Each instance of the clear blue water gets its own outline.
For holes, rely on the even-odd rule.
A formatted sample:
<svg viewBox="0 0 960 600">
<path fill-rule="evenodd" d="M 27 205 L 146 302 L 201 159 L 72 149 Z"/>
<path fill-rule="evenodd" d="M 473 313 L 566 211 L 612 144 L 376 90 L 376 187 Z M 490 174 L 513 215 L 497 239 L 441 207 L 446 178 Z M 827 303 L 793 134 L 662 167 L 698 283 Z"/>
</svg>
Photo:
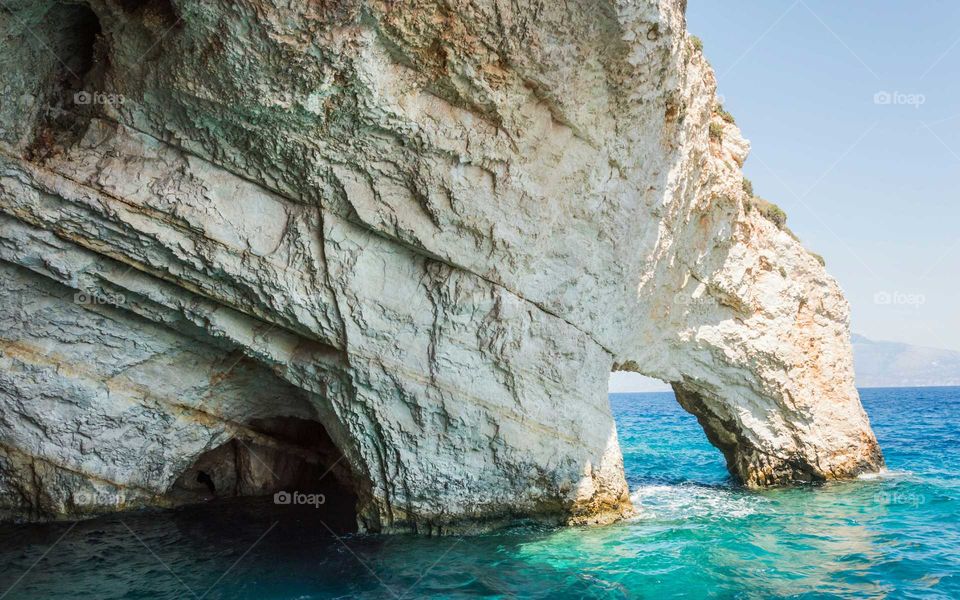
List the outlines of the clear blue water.
<svg viewBox="0 0 960 600">
<path fill-rule="evenodd" d="M 720 454 L 707 443 L 695 420 L 676 406 L 671 394 L 612 395 L 629 482 L 641 514 L 636 519 L 608 527 L 577 529 L 517 528 L 495 534 L 461 539 L 351 535 L 338 540 L 302 514 L 249 505 L 228 510 L 218 506 L 124 515 L 79 523 L 0 527 L 0 595 L 9 590 L 5 598 L 204 598 L 283 599 L 346 598 L 668 598 L 672 597 L 759 598 L 960 598 L 960 388 L 861 390 L 892 473 L 886 477 L 812 487 L 753 492 L 737 489 L 728 478 Z"/>
</svg>

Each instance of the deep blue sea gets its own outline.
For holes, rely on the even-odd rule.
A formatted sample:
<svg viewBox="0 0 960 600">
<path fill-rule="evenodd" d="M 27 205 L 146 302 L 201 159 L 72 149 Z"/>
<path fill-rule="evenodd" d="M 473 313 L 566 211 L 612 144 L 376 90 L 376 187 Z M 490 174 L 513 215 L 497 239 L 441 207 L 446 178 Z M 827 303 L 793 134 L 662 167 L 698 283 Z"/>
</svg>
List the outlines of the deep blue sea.
<svg viewBox="0 0 960 600">
<path fill-rule="evenodd" d="M 478 537 L 348 536 L 339 538 L 310 522 L 310 515 L 253 505 L 227 510 L 222 505 L 116 516 L 77 523 L 0 527 L 0 598 L 209 598 L 213 599 L 432 598 L 960 598 L 960 388 L 864 389 L 861 394 L 891 471 L 882 477 L 810 487 L 754 492 L 739 489 L 729 480 L 720 453 L 709 445 L 694 418 L 681 410 L 670 393 L 612 395 L 629 484 L 640 513 L 634 520 L 606 527 L 553 529 L 522 527 Z"/>
</svg>

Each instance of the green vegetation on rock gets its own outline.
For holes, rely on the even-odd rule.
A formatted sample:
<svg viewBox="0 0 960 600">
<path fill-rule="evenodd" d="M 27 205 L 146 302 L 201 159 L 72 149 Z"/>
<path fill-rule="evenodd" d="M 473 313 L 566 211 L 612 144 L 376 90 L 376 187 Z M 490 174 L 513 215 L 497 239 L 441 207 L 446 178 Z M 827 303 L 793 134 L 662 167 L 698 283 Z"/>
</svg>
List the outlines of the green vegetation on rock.
<svg viewBox="0 0 960 600">
<path fill-rule="evenodd" d="M 752 197 L 747 205 L 749 209 L 756 210 L 764 217 L 773 223 L 781 230 L 786 230 L 787 215 L 780 207 L 773 203 L 758 197 Z"/>
<path fill-rule="evenodd" d="M 733 115 L 724 108 L 722 104 L 718 104 L 715 109 L 716 114 L 722 118 L 725 122 L 733 124 L 735 123 L 735 119 Z"/>
<path fill-rule="evenodd" d="M 709 135 L 711 140 L 722 144 L 723 136 L 723 125 L 719 123 L 715 122 L 711 122 L 709 126 Z"/>
</svg>

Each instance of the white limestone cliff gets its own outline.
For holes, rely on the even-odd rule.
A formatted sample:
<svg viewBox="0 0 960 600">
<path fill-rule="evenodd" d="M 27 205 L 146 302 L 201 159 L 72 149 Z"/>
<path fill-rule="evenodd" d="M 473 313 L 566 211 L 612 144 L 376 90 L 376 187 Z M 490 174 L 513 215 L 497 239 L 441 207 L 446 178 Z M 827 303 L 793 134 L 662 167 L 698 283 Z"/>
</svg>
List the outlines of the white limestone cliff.
<svg viewBox="0 0 960 600">
<path fill-rule="evenodd" d="M 254 495 L 331 478 L 366 531 L 468 532 L 524 516 L 576 523 L 609 522 L 632 511 L 605 387 L 610 369 L 630 369 L 671 382 L 683 407 L 696 415 L 738 479 L 755 486 L 848 477 L 882 466 L 882 457 L 854 387 L 846 300 L 818 260 L 752 205 L 739 173 L 749 145 L 717 112 L 713 73 L 685 30 L 682 2 L 641 0 L 562 3 L 485 0 L 455 3 L 359 0 L 302 4 L 265 0 L 10 0 L 3 25 L 0 165 L 0 514 L 9 518 L 72 517 L 144 505 L 166 506 L 203 498 L 198 472 L 212 477 L 218 494 Z"/>
</svg>

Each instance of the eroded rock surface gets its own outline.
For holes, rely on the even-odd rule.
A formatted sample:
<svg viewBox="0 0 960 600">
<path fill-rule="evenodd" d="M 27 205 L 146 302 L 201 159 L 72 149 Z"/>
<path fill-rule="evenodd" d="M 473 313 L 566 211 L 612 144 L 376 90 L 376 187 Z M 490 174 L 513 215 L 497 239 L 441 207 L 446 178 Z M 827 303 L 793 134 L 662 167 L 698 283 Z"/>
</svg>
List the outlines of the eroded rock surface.
<svg viewBox="0 0 960 600">
<path fill-rule="evenodd" d="M 579 523 L 611 521 L 631 510 L 605 384 L 611 369 L 632 369 L 673 383 L 681 404 L 697 416 L 737 477 L 751 486 L 847 477 L 883 464 L 854 386 L 846 300 L 815 256 L 751 205 L 739 172 L 749 146 L 717 110 L 713 73 L 686 33 L 681 1 L 519 2 L 272 2 L 268 0 L 9 0 L 0 20 L 4 32 L 0 138 L 0 511 L 8 517 L 47 518 L 186 501 L 213 489 L 266 494 L 327 472 L 355 498 L 358 526 L 369 531 L 461 532 L 524 516 Z"/>
</svg>

